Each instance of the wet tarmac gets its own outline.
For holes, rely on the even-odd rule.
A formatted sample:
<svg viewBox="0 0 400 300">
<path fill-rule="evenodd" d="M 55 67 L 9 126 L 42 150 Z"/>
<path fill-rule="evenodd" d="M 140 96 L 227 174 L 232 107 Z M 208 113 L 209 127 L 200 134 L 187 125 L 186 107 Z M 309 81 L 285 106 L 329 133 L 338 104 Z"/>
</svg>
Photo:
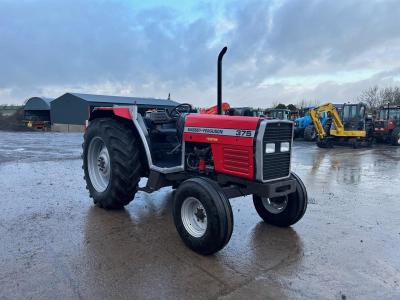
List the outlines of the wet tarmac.
<svg viewBox="0 0 400 300">
<path fill-rule="evenodd" d="M 185 247 L 175 230 L 171 214 L 172 191 L 167 188 L 152 194 L 138 193 L 134 201 L 122 211 L 105 211 L 94 206 L 88 196 L 83 178 L 80 157 L 82 136 L 78 134 L 30 133 L 0 133 L 0 299 L 71 299 L 142 299 L 280 299 L 289 298 L 312 299 L 400 299 L 400 148 L 378 145 L 371 149 L 318 149 L 314 144 L 300 141 L 295 144 L 292 163 L 292 169 L 301 176 L 307 187 L 310 199 L 308 209 L 303 219 L 291 228 L 283 229 L 264 224 L 256 213 L 250 197 L 231 199 L 235 223 L 231 241 L 222 251 L 210 258 L 197 255 Z"/>
</svg>

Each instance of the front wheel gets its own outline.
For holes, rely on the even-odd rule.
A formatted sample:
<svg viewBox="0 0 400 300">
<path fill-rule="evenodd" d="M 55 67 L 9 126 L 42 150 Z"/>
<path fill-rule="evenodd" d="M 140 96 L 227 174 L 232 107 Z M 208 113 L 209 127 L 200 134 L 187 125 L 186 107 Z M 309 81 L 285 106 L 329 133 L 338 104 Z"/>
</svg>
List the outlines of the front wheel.
<svg viewBox="0 0 400 300">
<path fill-rule="evenodd" d="M 176 228 L 184 243 L 191 249 L 203 255 L 210 255 L 222 249 L 229 242 L 233 228 L 233 216 L 231 207 L 229 201 L 218 184 L 211 180 L 206 178 L 192 178 L 183 182 L 179 187 L 176 192 L 173 205 L 173 215 Z"/>
<path fill-rule="evenodd" d="M 317 137 L 317 134 L 314 125 L 309 125 L 305 128 L 304 133 L 304 139 L 307 141 L 315 141 Z"/>
<path fill-rule="evenodd" d="M 294 173 L 290 177 L 296 181 L 296 191 L 285 196 L 272 198 L 262 197 L 253 194 L 253 202 L 257 212 L 262 219 L 267 223 L 281 227 L 287 227 L 292 225 L 299 221 L 304 215 L 307 207 L 308 199 L 306 188 L 300 178 Z"/>
</svg>

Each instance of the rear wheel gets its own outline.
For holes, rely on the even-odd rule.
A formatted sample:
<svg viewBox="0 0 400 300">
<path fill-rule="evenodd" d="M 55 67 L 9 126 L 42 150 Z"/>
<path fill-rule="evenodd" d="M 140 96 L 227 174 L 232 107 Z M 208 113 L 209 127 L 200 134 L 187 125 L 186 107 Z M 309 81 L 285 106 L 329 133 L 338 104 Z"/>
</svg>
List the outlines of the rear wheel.
<svg viewBox="0 0 400 300">
<path fill-rule="evenodd" d="M 393 129 L 391 136 L 391 141 L 392 145 L 396 146 L 400 146 L 400 127 L 397 127 Z"/>
<path fill-rule="evenodd" d="M 173 214 L 175 225 L 179 234 L 183 241 L 188 247 L 197 252 L 204 255 L 210 255 L 222 249 L 229 242 L 233 228 L 233 216 L 231 207 L 229 201 L 218 184 L 209 179 L 203 178 L 193 178 L 185 181 L 178 188 L 175 195 L 173 207 Z"/>
<path fill-rule="evenodd" d="M 270 198 L 253 195 L 253 202 L 257 212 L 262 219 L 267 223 L 282 227 L 287 227 L 292 225 L 299 221 L 304 215 L 307 207 L 308 199 L 306 188 L 300 178 L 293 172 L 291 178 L 296 180 L 296 191 L 288 195 L 280 197 Z"/>
<path fill-rule="evenodd" d="M 304 139 L 307 141 L 315 141 L 317 137 L 317 134 L 314 125 L 309 125 L 305 128 L 304 133 Z"/>
<path fill-rule="evenodd" d="M 101 118 L 91 122 L 85 133 L 83 147 L 83 167 L 88 190 L 96 205 L 103 208 L 110 209 L 119 209 L 126 205 L 133 199 L 138 187 L 141 171 L 141 164 L 138 145 L 135 133 L 127 123 L 110 118 Z"/>
<path fill-rule="evenodd" d="M 354 148 L 352 149 L 356 149 L 360 147 L 360 140 L 357 138 L 352 138 L 350 139 L 349 139 L 348 143 L 349 141 L 349 144 Z"/>
</svg>

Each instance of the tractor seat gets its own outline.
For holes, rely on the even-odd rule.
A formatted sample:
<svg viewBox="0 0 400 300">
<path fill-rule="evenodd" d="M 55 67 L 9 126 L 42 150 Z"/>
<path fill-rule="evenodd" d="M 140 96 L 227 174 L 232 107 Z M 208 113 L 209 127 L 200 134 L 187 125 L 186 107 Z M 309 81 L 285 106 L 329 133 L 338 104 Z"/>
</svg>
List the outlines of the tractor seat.
<svg viewBox="0 0 400 300">
<path fill-rule="evenodd" d="M 169 117 L 166 111 L 154 111 L 146 113 L 145 122 L 147 126 L 152 134 L 164 135 L 165 136 L 176 135 L 176 128 L 175 121 Z"/>
<path fill-rule="evenodd" d="M 167 123 L 163 124 L 157 125 L 153 128 L 153 132 L 163 135 L 175 135 L 177 134 L 177 130 L 174 124 L 172 123 Z"/>
<path fill-rule="evenodd" d="M 166 111 L 154 111 L 150 112 L 147 112 L 145 118 L 151 122 L 149 123 L 156 124 L 162 124 L 170 122 L 171 120 Z"/>
</svg>

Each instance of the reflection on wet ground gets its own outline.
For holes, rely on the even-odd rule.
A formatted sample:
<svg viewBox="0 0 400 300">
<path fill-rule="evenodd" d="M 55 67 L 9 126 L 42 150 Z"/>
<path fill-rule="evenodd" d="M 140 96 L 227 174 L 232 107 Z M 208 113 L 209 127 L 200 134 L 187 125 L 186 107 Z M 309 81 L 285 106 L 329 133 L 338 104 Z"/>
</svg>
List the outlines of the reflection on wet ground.
<svg viewBox="0 0 400 300">
<path fill-rule="evenodd" d="M 0 298 L 12 299 L 25 298 L 106 298 L 225 299 L 326 298 L 339 299 L 343 296 L 350 298 L 400 298 L 400 262 L 398 255 L 400 240 L 400 206 L 397 195 L 400 191 L 400 148 L 378 145 L 371 149 L 351 149 L 347 148 L 319 149 L 313 144 L 298 141 L 294 148 L 292 168 L 305 180 L 310 199 L 309 208 L 303 220 L 291 228 L 276 228 L 263 223 L 254 210 L 250 196 L 231 200 L 235 224 L 232 240 L 222 252 L 210 257 L 199 256 L 186 248 L 175 231 L 171 211 L 172 190 L 167 188 L 152 194 L 138 193 L 134 201 L 122 211 L 105 211 L 93 206 L 86 192 L 81 170 L 80 153 L 81 135 L 69 134 L 23 134 L 24 142 L 18 134 L 0 132 L 0 191 L 2 208 L 0 212 Z"/>
</svg>

